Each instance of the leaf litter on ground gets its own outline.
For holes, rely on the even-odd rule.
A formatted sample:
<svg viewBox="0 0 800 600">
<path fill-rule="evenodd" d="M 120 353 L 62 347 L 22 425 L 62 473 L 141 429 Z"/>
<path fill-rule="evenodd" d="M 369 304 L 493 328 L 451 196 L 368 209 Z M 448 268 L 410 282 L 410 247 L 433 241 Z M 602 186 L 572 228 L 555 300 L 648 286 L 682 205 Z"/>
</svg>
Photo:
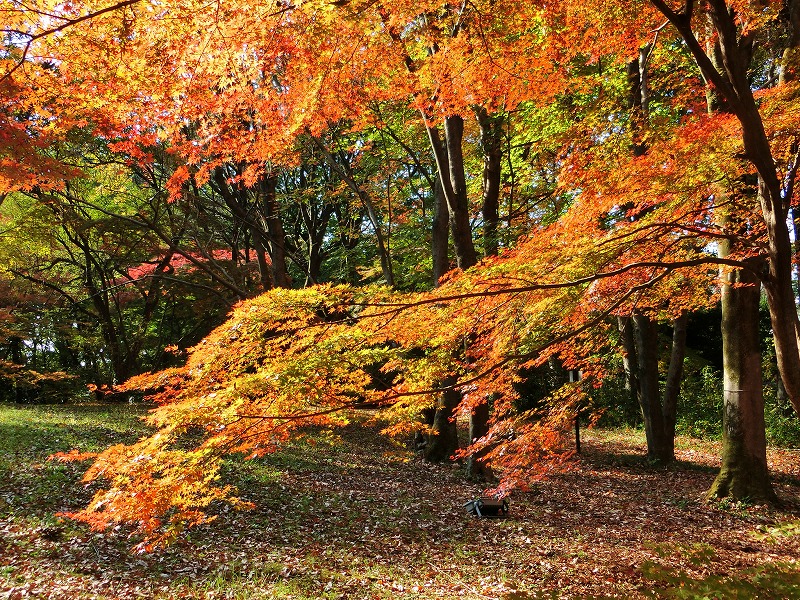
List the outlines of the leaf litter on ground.
<svg viewBox="0 0 800 600">
<path fill-rule="evenodd" d="M 458 598 L 524 600 L 531 598 L 754 597 L 781 598 L 797 579 L 800 523 L 800 451 L 769 449 L 776 491 L 784 504 L 778 508 L 738 502 L 706 502 L 704 496 L 719 466 L 719 443 L 679 438 L 676 464 L 655 468 L 645 460 L 643 435 L 631 430 L 595 430 L 584 434 L 583 451 L 572 470 L 538 483 L 532 491 L 512 494 L 510 514 L 504 519 L 476 519 L 463 511 L 463 502 L 480 494 L 485 486 L 465 480 L 458 464 L 430 465 L 378 434 L 374 428 L 352 425 L 340 432 L 336 444 L 298 443 L 273 456 L 249 461 L 230 458 L 224 474 L 256 508 L 248 511 L 221 510 L 217 521 L 189 532 L 169 549 L 147 554 L 131 554 L 132 542 L 122 529 L 103 535 L 54 516 L 58 511 L 78 509 L 92 494 L 79 483 L 81 465 L 46 462 L 48 454 L 72 449 L 96 450 L 104 438 L 135 439 L 145 431 L 135 417 L 144 411 L 123 407 L 91 410 L 63 407 L 0 408 L 3 458 L 0 464 L 0 598 L 104 599 L 151 598 L 364 598 Z"/>
</svg>

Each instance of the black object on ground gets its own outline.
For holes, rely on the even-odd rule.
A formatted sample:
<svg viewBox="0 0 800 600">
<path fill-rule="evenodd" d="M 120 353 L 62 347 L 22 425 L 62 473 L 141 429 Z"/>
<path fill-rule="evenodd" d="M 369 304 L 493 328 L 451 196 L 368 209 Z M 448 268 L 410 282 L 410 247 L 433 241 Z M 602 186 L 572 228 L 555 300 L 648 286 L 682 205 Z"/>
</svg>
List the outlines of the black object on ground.
<svg viewBox="0 0 800 600">
<path fill-rule="evenodd" d="M 507 515 L 509 507 L 507 499 L 498 500 L 493 498 L 482 497 L 465 502 L 464 507 L 468 513 L 480 517 L 502 517 Z"/>
</svg>

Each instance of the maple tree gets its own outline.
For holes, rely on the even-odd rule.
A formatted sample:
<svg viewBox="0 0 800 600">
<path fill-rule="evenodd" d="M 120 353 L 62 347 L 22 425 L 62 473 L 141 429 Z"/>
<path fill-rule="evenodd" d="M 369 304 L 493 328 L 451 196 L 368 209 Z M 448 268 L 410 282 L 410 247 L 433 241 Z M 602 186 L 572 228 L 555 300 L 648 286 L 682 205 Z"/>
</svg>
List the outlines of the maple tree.
<svg viewBox="0 0 800 600">
<path fill-rule="evenodd" d="M 716 302 L 717 272 L 755 271 L 767 292 L 779 370 L 788 395 L 800 411 L 800 354 L 788 220 L 798 164 L 791 34 L 778 87 L 755 86 L 748 74 L 750 50 L 782 24 L 777 5 L 713 1 L 680 5 L 655 0 L 616 3 L 412 2 L 307 2 L 266 7 L 243 2 L 215 11 L 194 3 L 130 3 L 96 15 L 89 28 L 76 20 L 57 37 L 30 37 L 30 49 L 58 66 L 47 73 L 73 93 L 48 100 L 47 109 L 63 131 L 80 124 L 134 161 L 151 164 L 150 148 L 165 144 L 175 166 L 165 187 L 174 202 L 196 201 L 212 190 L 249 234 L 266 294 L 238 305 L 229 322 L 195 348 L 186 366 L 136 379 L 125 388 L 151 388 L 160 404 L 149 419 L 159 432 L 129 447 L 117 446 L 99 455 L 86 478 L 108 477 L 110 484 L 79 517 L 99 527 L 132 521 L 151 541 L 169 539 L 184 525 L 206 521 L 206 508 L 233 493 L 214 479 L 225 451 L 260 457 L 308 424 L 340 424 L 347 408 L 375 403 L 395 434 L 421 428 L 416 415 L 438 402 L 440 430 L 454 411 L 481 416 L 487 427 L 476 427 L 470 449 L 502 473 L 501 491 L 524 485 L 569 458 L 564 432 L 594 385 L 602 385 L 619 336 L 629 362 L 635 357 L 651 455 L 666 461 L 673 455 L 675 389 L 682 357 L 676 350 L 664 403 L 659 399 L 655 323 L 673 321 L 677 339 L 687 312 Z M 288 181 L 308 179 L 310 152 L 322 158 L 320 182 L 337 184 L 322 200 L 317 223 L 307 201 L 294 207 L 307 233 L 307 279 L 319 278 L 330 220 L 370 222 L 383 281 L 394 286 L 391 192 L 382 215 L 374 181 L 356 176 L 356 167 L 369 172 L 364 132 L 389 132 L 376 107 L 402 115 L 415 110 L 438 176 L 427 175 L 427 195 L 435 201 L 435 292 L 411 296 L 383 288 L 322 287 L 290 291 L 283 255 L 287 238 L 275 199 L 283 175 L 286 189 L 310 194 L 311 186 Z M 514 137 L 530 156 L 531 146 L 548 145 L 552 152 L 536 149 L 550 206 L 522 204 L 515 209 L 526 214 L 513 222 L 511 175 L 504 173 L 502 143 L 513 127 L 533 129 L 542 123 L 548 135 Z M 520 370 L 551 360 L 584 372 L 588 383 L 555 388 L 541 407 L 521 413 L 515 405 Z M 347 213 L 329 198 L 343 189 L 364 209 Z M 479 214 L 486 260 L 479 265 L 472 221 Z M 445 277 L 448 236 L 461 274 Z M 706 89 L 729 109 L 706 115 Z M 480 203 L 469 163 L 483 161 Z M 733 242 L 725 256 L 711 252 L 720 239 Z M 189 432 L 202 431 L 200 443 L 182 447 Z M 383 176 L 389 191 L 397 173 L 389 163 Z M 251 295 L 234 280 L 226 283 L 241 299 Z M 500 226 L 500 202 L 507 201 L 508 225 Z M 513 244 L 515 225 L 524 229 L 524 238 Z M 754 257 L 765 260 L 766 270 L 753 269 Z M 249 210 L 260 206 L 261 224 Z M 752 202 L 752 170 L 758 203 Z"/>
<path fill-rule="evenodd" d="M 103 389 L 143 370 L 170 363 L 175 358 L 163 348 L 174 343 L 183 348 L 197 341 L 219 321 L 236 298 L 249 295 L 255 284 L 255 253 L 249 248 L 237 249 L 234 227 L 224 218 L 189 202 L 178 205 L 169 203 L 164 188 L 164 164 L 131 168 L 124 155 L 110 153 L 102 144 L 88 145 L 75 142 L 63 153 L 74 159 L 79 147 L 84 171 L 91 169 L 91 177 L 77 177 L 60 184 L 61 189 L 37 189 L 8 196 L 0 210 L 5 225 L 1 243 L 4 271 L 16 287 L 27 286 L 50 298 L 47 316 L 56 323 L 32 338 L 33 343 L 54 350 L 41 352 L 54 358 L 53 369 L 68 369 Z"/>
</svg>

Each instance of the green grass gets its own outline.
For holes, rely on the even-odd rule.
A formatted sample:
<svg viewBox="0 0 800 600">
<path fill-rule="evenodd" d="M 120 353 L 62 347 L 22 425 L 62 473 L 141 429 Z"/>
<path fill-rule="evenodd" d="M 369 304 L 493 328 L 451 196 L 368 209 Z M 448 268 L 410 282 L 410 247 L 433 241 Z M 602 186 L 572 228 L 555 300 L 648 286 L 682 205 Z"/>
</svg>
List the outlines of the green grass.
<svg viewBox="0 0 800 600">
<path fill-rule="evenodd" d="M 4 433 L 0 439 L 0 452 L 27 458 L 39 458 L 43 452 L 67 451 L 74 448 L 84 451 L 98 451 L 114 443 L 131 442 L 150 431 L 140 419 L 147 413 L 147 406 L 135 404 L 115 405 L 40 405 L 28 406 L 0 405 L 0 429 Z"/>
<path fill-rule="evenodd" d="M 0 565 L 0 591 L 33 584 L 46 585 L 49 576 L 70 586 L 67 592 L 55 592 L 50 597 L 91 598 L 148 596 L 156 599 L 177 597 L 242 599 L 275 598 L 337 599 L 349 590 L 358 597 L 387 598 L 416 597 L 418 575 L 383 556 L 349 556 L 353 568 L 334 568 L 349 551 L 338 538 L 354 538 L 385 527 L 407 538 L 429 539 L 417 524 L 431 513 L 423 508 L 413 519 L 404 518 L 402 505 L 408 500 L 400 490 L 399 505 L 381 509 L 377 495 L 359 492 L 356 503 L 348 490 L 333 488 L 321 494 L 302 485 L 284 486 L 287 474 L 303 474 L 304 482 L 363 469 L 363 455 L 331 438 L 302 439 L 263 460 L 244 461 L 235 456 L 225 461 L 223 475 L 258 503 L 258 510 L 235 515 L 221 514 L 218 526 L 192 531 L 174 547 L 153 555 L 137 556 L 129 552 L 132 543 L 123 532 L 106 536 L 90 532 L 85 526 L 57 517 L 56 513 L 81 508 L 93 494 L 79 482 L 87 463 L 64 463 L 47 459 L 53 453 L 75 449 L 85 452 L 102 450 L 112 444 L 132 442 L 150 432 L 141 419 L 148 407 L 137 405 L 88 405 L 18 406 L 0 405 Z M 275 534 L 276 521 L 294 556 L 289 561 L 278 546 L 248 558 L 247 547 L 258 533 Z M 104 593 L 83 588 L 86 582 L 100 580 L 109 586 Z M 22 559 L 4 565 L 3 557 Z M 296 552 L 302 543 L 312 550 Z M 424 564 L 424 551 L 414 555 Z M 432 574 L 432 581 L 441 580 L 441 574 Z"/>
<path fill-rule="evenodd" d="M 375 434 L 374 429 L 344 428 L 341 439 L 326 439 L 324 435 L 294 442 L 275 454 L 249 462 L 234 456 L 224 462 L 223 477 L 257 507 L 244 513 L 220 508 L 216 522 L 192 530 L 170 548 L 143 556 L 129 552 L 134 543 L 123 527 L 103 535 L 55 514 L 82 508 L 94 491 L 79 482 L 86 465 L 46 460 L 51 453 L 70 450 L 97 451 L 115 443 L 132 442 L 149 432 L 140 418 L 147 411 L 143 405 L 0 407 L 0 597 L 73 598 L 79 600 L 118 598 L 268 599 L 383 599 L 456 598 L 518 600 L 544 598 L 571 597 L 644 597 L 646 589 L 656 590 L 660 597 L 696 597 L 727 584 L 738 589 L 795 582 L 795 573 L 787 562 L 761 570 L 740 569 L 721 578 L 710 578 L 688 560 L 674 565 L 657 556 L 648 562 L 640 550 L 651 540 L 665 548 L 675 547 L 672 527 L 658 527 L 668 520 L 693 540 L 729 539 L 731 526 L 754 529 L 768 521 L 753 542 L 786 559 L 796 554 L 797 516 L 772 513 L 756 518 L 760 507 L 707 505 L 696 498 L 713 476 L 699 463 L 679 463 L 667 471 L 650 468 L 642 456 L 643 436 L 633 428 L 586 432 L 587 451 L 581 475 L 568 474 L 537 485 L 536 493 L 513 496 L 511 517 L 504 520 L 476 520 L 464 515 L 463 501 L 480 493 L 480 487 L 463 479 L 457 466 L 427 466 Z M 648 514 L 650 526 L 625 530 L 630 540 L 619 546 L 614 508 L 630 505 L 629 519 Z M 714 445 L 681 438 L 678 446 L 713 454 Z M 696 529 L 693 519 L 698 515 L 718 529 Z M 697 596 L 670 596 L 677 584 Z"/>
<path fill-rule="evenodd" d="M 62 405 L 17 407 L 0 404 L 0 515 L 22 513 L 49 521 L 53 519 L 52 513 L 64 505 L 64 491 L 74 486 L 84 468 L 81 464 L 74 464 L 48 460 L 53 453 L 75 449 L 85 452 L 99 451 L 115 443 L 129 443 L 149 432 L 140 417 L 146 413 L 146 409 L 138 405 L 103 406 L 89 405 L 66 406 Z"/>
<path fill-rule="evenodd" d="M 702 543 L 690 547 L 672 546 L 654 549 L 661 559 L 646 562 L 642 567 L 645 578 L 653 582 L 645 591 L 646 597 L 660 600 L 673 599 L 764 600 L 797 598 L 800 593 L 800 571 L 795 563 L 772 562 L 743 569 L 731 574 L 713 574 L 701 577 L 697 577 L 687 572 L 684 568 L 665 563 L 679 556 L 689 565 L 701 568 L 712 562 L 716 556 L 715 549 Z"/>
</svg>

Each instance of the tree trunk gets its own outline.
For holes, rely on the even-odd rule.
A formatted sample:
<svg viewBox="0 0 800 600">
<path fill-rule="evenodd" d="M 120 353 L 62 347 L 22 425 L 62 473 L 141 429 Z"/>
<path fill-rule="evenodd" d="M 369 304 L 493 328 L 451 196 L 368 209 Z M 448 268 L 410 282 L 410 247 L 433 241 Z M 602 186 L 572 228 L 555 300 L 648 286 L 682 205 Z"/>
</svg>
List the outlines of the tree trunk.
<svg viewBox="0 0 800 600">
<path fill-rule="evenodd" d="M 795 410 L 800 414 L 800 323 L 794 298 L 792 275 L 792 251 L 787 223 L 788 209 L 792 202 L 791 194 L 784 194 L 775 161 L 748 75 L 752 52 L 752 33 L 740 32 L 736 12 L 732 10 L 724 0 L 708 0 L 706 10 L 719 43 L 720 61 L 716 62 L 701 46 L 693 32 L 692 13 L 675 12 L 664 0 L 650 0 L 651 4 L 666 16 L 685 41 L 687 49 L 692 53 L 704 77 L 724 100 L 740 122 L 745 155 L 758 173 L 758 194 L 763 219 L 766 226 L 768 264 L 761 276 L 769 306 L 778 367 L 784 385 Z"/>
<path fill-rule="evenodd" d="M 776 498 L 770 482 L 766 457 L 766 447 L 758 312 L 760 297 L 759 279 L 750 270 L 742 269 L 723 274 L 722 299 L 722 320 L 724 380 L 723 437 L 722 467 L 708 494 L 710 498 L 732 497 L 736 499 L 765 500 L 772 501 Z M 733 287 L 739 284 L 747 284 L 742 287 Z"/>
<path fill-rule="evenodd" d="M 465 270 L 477 263 L 477 256 L 473 242 L 469 216 L 469 211 L 462 145 L 464 126 L 463 118 L 459 116 L 452 116 L 445 119 L 444 127 L 452 194 L 446 195 L 450 216 L 450 225 L 459 268 Z"/>
<path fill-rule="evenodd" d="M 344 182 L 361 202 L 374 229 L 381 268 L 384 279 L 388 287 L 394 287 L 395 283 L 391 258 L 385 239 L 381 223 L 371 195 L 355 181 L 351 168 L 348 163 L 341 164 L 319 139 L 309 133 L 309 137 L 312 142 L 323 154 L 329 167 L 339 175 Z"/>
<path fill-rule="evenodd" d="M 334 213 L 334 206 L 327 203 L 319 213 L 314 212 L 310 204 L 300 203 L 299 209 L 303 224 L 305 227 L 307 236 L 306 241 L 307 248 L 306 263 L 306 286 L 318 283 L 320 281 L 323 262 L 327 255 L 323 248 L 330 219 Z"/>
<path fill-rule="evenodd" d="M 461 394 L 456 390 L 449 390 L 442 393 L 438 399 L 431 434 L 428 439 L 424 455 L 426 460 L 430 462 L 442 462 L 449 459 L 458 447 L 457 427 L 453 418 L 455 409 L 460 402 Z M 447 377 L 443 383 L 443 388 L 456 383 L 456 377 Z"/>
<path fill-rule="evenodd" d="M 638 375 L 639 367 L 636 352 L 636 348 L 633 333 L 633 326 L 631 317 L 627 316 L 618 316 L 617 320 L 623 352 L 622 358 L 625 377 L 625 389 L 634 405 L 638 405 L 639 401 L 640 389 Z"/>
<path fill-rule="evenodd" d="M 504 115 L 489 115 L 485 108 L 478 106 L 475 110 L 481 131 L 481 142 L 484 166 L 483 171 L 482 201 L 483 237 L 484 256 L 494 256 L 498 254 L 499 246 L 498 232 L 499 220 L 499 208 L 500 188 L 502 172 L 502 135 L 504 120 Z"/>
<path fill-rule="evenodd" d="M 794 252 L 796 256 L 800 255 L 800 210 L 794 206 L 790 211 L 792 223 L 792 232 L 794 240 Z M 796 291 L 796 301 L 800 304 L 800 261 L 795 261 L 795 269 L 794 276 L 798 283 Z"/>
<path fill-rule="evenodd" d="M 476 264 L 477 258 L 471 232 L 462 145 L 464 122 L 460 116 L 445 117 L 444 127 L 445 139 L 443 143 L 437 128 L 425 123 L 436 162 L 443 195 L 446 201 L 449 215 L 449 221 L 458 268 L 464 270 Z M 433 428 L 434 434 L 429 438 L 425 453 L 425 459 L 433 462 L 444 460 L 452 454 L 458 446 L 456 423 L 449 420 L 461 397 L 460 391 L 449 391 L 442 394 L 438 402 Z M 456 383 L 456 378 L 452 376 L 445 379 L 444 387 Z"/>
<path fill-rule="evenodd" d="M 442 276 L 448 272 L 449 268 L 449 259 L 448 255 L 449 239 L 448 209 L 442 186 L 441 176 L 437 176 L 434 189 L 434 200 L 435 204 L 433 221 L 432 226 L 432 252 L 433 274 L 433 283 L 434 287 L 438 287 L 438 283 Z"/>
<path fill-rule="evenodd" d="M 286 238 L 276 196 L 277 182 L 277 175 L 271 174 L 262 179 L 261 189 L 262 195 L 263 212 L 269 240 L 269 251 L 271 262 L 273 286 L 287 288 L 291 286 L 291 279 L 288 273 L 285 242 Z"/>
<path fill-rule="evenodd" d="M 786 5 L 789 21 L 789 27 L 787 44 L 782 57 L 779 76 L 779 85 L 792 81 L 796 81 L 800 72 L 800 1 L 796 0 L 790 0 Z"/>
<path fill-rule="evenodd" d="M 671 404 L 662 404 L 659 387 L 659 366 L 658 335 L 656 324 L 651 318 L 635 310 L 631 317 L 619 317 L 618 322 L 624 350 L 623 362 L 626 372 L 626 389 L 635 391 L 644 421 L 649 459 L 659 463 L 668 463 L 674 459 L 674 426 L 677 397 L 665 396 L 664 400 Z M 648 88 L 647 65 L 651 47 L 647 45 L 640 49 L 639 55 L 627 64 L 628 88 L 628 103 L 630 111 L 631 149 L 634 156 L 642 156 L 647 152 L 647 146 L 643 134 L 647 124 L 649 92 Z M 679 365 L 675 365 L 673 370 L 679 387 L 683 357 L 681 353 Z M 673 424 L 671 434 L 668 424 L 670 420 Z"/>
<path fill-rule="evenodd" d="M 477 263 L 477 256 L 472 238 L 462 150 L 463 128 L 463 119 L 458 116 L 446 117 L 444 126 L 445 140 L 441 139 L 438 129 L 428 124 L 427 129 L 448 209 L 450 226 L 458 269 L 465 270 Z"/>
<path fill-rule="evenodd" d="M 251 234 L 258 262 L 259 270 L 260 284 L 263 291 L 267 291 L 273 288 L 273 280 L 271 270 L 266 260 L 265 255 L 267 250 L 264 241 L 263 233 L 258 225 L 249 214 L 246 206 L 241 196 L 235 194 L 222 167 L 216 167 L 213 173 L 213 179 L 217 191 L 223 199 L 233 215 L 240 220 Z M 236 250 L 232 249 L 232 257 L 236 257 Z"/>
<path fill-rule="evenodd" d="M 631 317 L 618 316 L 618 326 L 620 330 L 626 381 L 626 390 L 632 399 L 639 404 L 645 427 L 649 459 L 661 463 L 674 461 L 674 442 L 677 411 L 677 402 L 682 378 L 686 344 L 686 330 L 688 318 L 686 312 L 673 321 L 673 339 L 664 393 L 661 399 L 659 392 L 658 335 L 655 323 L 648 317 L 637 312 Z"/>
<path fill-rule="evenodd" d="M 668 441 L 664 425 L 664 414 L 659 391 L 658 350 L 658 337 L 655 323 L 647 316 L 637 312 L 632 317 L 634 339 L 639 369 L 638 376 L 640 393 L 639 400 L 644 422 L 648 451 L 648 458 L 659 463 L 666 463 L 673 460 L 672 448 L 673 444 Z"/>
<path fill-rule="evenodd" d="M 481 130 L 481 143 L 484 163 L 482 192 L 483 244 L 485 256 L 497 256 L 499 249 L 498 231 L 500 187 L 502 172 L 502 131 L 504 120 L 502 115 L 489 115 L 485 108 L 477 107 L 475 111 Z M 471 443 L 487 434 L 489 430 L 490 409 L 488 398 L 484 398 L 469 414 L 469 438 Z M 489 480 L 493 478 L 493 472 L 483 461 L 484 451 L 469 455 L 466 465 L 467 476 L 472 479 Z"/>
<path fill-rule="evenodd" d="M 683 373 L 683 366 L 686 350 L 688 313 L 684 311 L 680 316 L 673 320 L 673 331 L 671 352 L 664 392 L 662 405 L 663 415 L 663 425 L 665 433 L 665 442 L 668 448 L 666 453 L 670 456 L 670 460 L 674 459 L 674 446 L 677 412 L 677 405 Z"/>
<path fill-rule="evenodd" d="M 17 365 L 23 365 L 24 363 L 22 355 L 22 339 L 15 336 L 10 338 L 9 343 L 11 354 L 12 362 Z M 17 403 L 22 403 L 25 399 L 22 390 L 19 385 L 17 378 L 13 378 L 12 381 L 13 393 L 13 401 Z"/>
<path fill-rule="evenodd" d="M 732 270 L 720 268 L 723 351 L 723 444 L 721 469 L 708 493 L 709 498 L 733 497 L 739 499 L 774 499 L 767 469 L 763 390 L 759 330 L 760 281 L 753 269 Z M 731 27 L 735 28 L 731 14 L 727 24 L 718 3 L 712 10 L 712 23 L 720 35 L 704 54 L 690 32 L 687 42 L 695 55 L 710 89 L 707 96 L 709 114 L 719 111 L 735 113 L 742 124 L 745 149 L 761 152 L 756 130 L 763 127 L 748 84 L 744 84 L 750 52 L 739 52 L 738 43 L 731 41 Z M 719 257 L 727 257 L 731 251 L 731 239 L 722 238 L 718 242 Z M 759 198 L 765 191 L 765 181 L 757 163 L 763 168 L 762 158 L 752 161 L 759 173 Z M 717 208 L 715 217 L 720 228 L 724 230 L 728 219 L 724 208 Z M 744 86 L 742 97 L 734 93 L 735 88 Z M 759 122 L 753 127 L 753 114 Z M 755 269 L 756 262 L 749 265 Z M 735 54 L 732 45 L 737 45 Z"/>
<path fill-rule="evenodd" d="M 473 443 L 486 435 L 489 431 L 489 426 L 490 408 L 488 400 L 484 400 L 477 405 L 470 413 L 469 426 L 469 435 L 470 443 Z M 468 455 L 466 465 L 466 473 L 468 478 L 483 481 L 489 481 L 493 479 L 494 475 L 489 465 L 484 462 L 484 458 L 485 452 L 479 452 Z"/>
</svg>

